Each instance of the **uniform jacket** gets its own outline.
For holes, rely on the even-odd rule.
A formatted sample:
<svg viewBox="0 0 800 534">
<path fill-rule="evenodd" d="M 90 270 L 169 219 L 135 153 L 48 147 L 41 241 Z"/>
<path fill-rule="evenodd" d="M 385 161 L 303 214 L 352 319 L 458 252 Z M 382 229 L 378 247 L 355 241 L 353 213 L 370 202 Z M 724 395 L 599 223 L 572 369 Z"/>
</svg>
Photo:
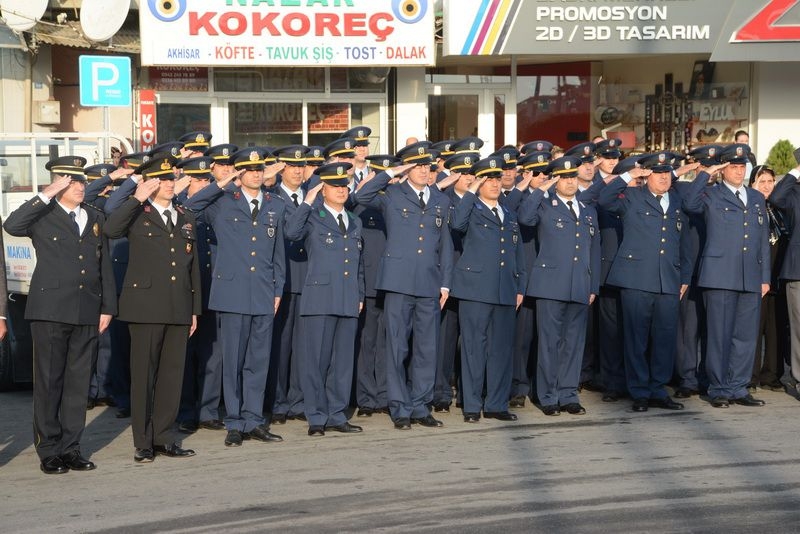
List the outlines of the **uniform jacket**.
<svg viewBox="0 0 800 534">
<path fill-rule="evenodd" d="M 364 271 L 362 259 L 362 228 L 360 220 L 348 212 L 348 230 L 342 234 L 337 221 L 323 205 L 310 206 L 306 203 L 302 203 L 286 221 L 286 237 L 291 240 L 298 241 L 304 240 L 308 251 L 308 269 L 302 289 L 302 298 L 300 302 L 300 315 L 331 315 L 349 317 L 357 317 L 359 313 L 359 303 L 363 303 L 365 298 Z"/>
<path fill-rule="evenodd" d="M 360 219 L 362 226 L 362 241 L 363 245 L 362 260 L 364 266 L 365 286 L 365 297 L 376 298 L 377 294 L 376 285 L 379 264 L 385 248 L 386 240 L 386 227 L 382 212 L 373 208 L 357 205 L 353 211 L 354 215 Z"/>
<path fill-rule="evenodd" d="M 610 285 L 654 293 L 679 294 L 681 284 L 689 284 L 691 276 L 691 267 L 681 245 L 687 219 L 682 210 L 681 197 L 673 187 L 668 193 L 669 203 L 667 213 L 663 213 L 660 204 L 646 186 L 630 187 L 621 177 L 617 177 L 602 191 L 598 199 L 600 207 L 622 217 L 623 231 L 624 236 L 612 265 L 607 281 Z"/>
<path fill-rule="evenodd" d="M 798 226 L 800 222 L 800 186 L 796 177 L 791 174 L 787 174 L 778 182 L 769 198 L 769 202 L 774 206 L 782 210 L 789 222 L 789 227 L 790 236 L 778 278 L 793 281 L 800 280 L 800 230 Z"/>
<path fill-rule="evenodd" d="M 518 214 L 520 224 L 538 227 L 539 251 L 529 276 L 526 295 L 547 299 L 588 304 L 590 294 L 598 294 L 600 275 L 600 237 L 597 225 L 597 212 L 593 207 L 580 202 L 579 220 L 575 222 L 568 207 L 554 195 L 544 198 L 544 192 L 537 189 L 521 203 Z"/>
<path fill-rule="evenodd" d="M 684 212 L 687 217 L 688 225 L 684 225 L 683 232 L 683 242 L 685 249 L 685 256 L 692 270 L 691 274 L 690 285 L 697 286 L 697 282 L 699 274 L 700 256 L 705 244 L 706 237 L 705 222 L 703 214 L 691 213 Z M 684 181 L 674 181 L 673 186 L 679 193 L 685 199 L 686 193 L 692 182 Z"/>
<path fill-rule="evenodd" d="M 173 231 L 169 232 L 160 214 L 149 202 L 141 203 L 131 196 L 109 216 L 105 230 L 107 236 L 113 238 L 128 237 L 130 255 L 121 293 L 119 318 L 127 322 L 161 324 L 191 324 L 192 315 L 201 315 L 202 308 L 196 236 L 196 225 L 194 216 L 180 208 L 174 208 L 177 214 L 177 223 Z"/>
<path fill-rule="evenodd" d="M 263 200 L 255 224 L 251 219 L 251 207 L 239 188 L 220 190 L 215 184 L 201 190 L 186 201 L 185 207 L 197 211 L 204 210 L 206 219 L 213 227 L 218 241 L 218 254 L 214 266 L 210 291 L 209 308 L 218 311 L 248 315 L 274 315 L 274 298 L 282 296 L 285 280 L 286 264 L 283 240 L 285 203 L 273 193 L 263 192 Z"/>
<path fill-rule="evenodd" d="M 499 204 L 504 216 L 502 224 L 497 220 L 491 210 L 471 192 L 467 192 L 461 200 L 450 223 L 454 230 L 464 232 L 463 243 L 463 251 L 454 268 L 452 295 L 460 299 L 503 305 L 516 305 L 516 296 L 525 294 L 526 278 L 524 250 L 516 214 Z"/>
<path fill-rule="evenodd" d="M 77 235 L 72 219 L 58 204 L 54 198 L 47 204 L 39 196 L 35 196 L 9 215 L 3 226 L 9 234 L 16 236 L 26 236 L 30 238 L 36 251 L 37 259 L 30 285 L 25 314 L 25 318 L 32 321 L 47 321 L 78 325 L 89 325 L 98 324 L 100 314 L 117 314 L 117 301 L 107 239 L 102 233 L 106 222 L 102 212 L 86 204 L 81 205 L 89 217 L 81 235 Z"/>
<path fill-rule="evenodd" d="M 385 219 L 387 231 L 387 242 L 379 267 L 376 285 L 377 289 L 419 297 L 439 297 L 441 288 L 451 289 L 453 265 L 453 245 L 447 220 L 450 209 L 450 202 L 447 196 L 434 187 L 430 187 L 430 198 L 424 209 L 420 209 L 418 196 L 407 183 L 387 185 L 390 178 L 389 173 L 381 172 L 355 192 L 354 197 L 358 203 L 381 210 Z"/>
<path fill-rule="evenodd" d="M 6 274 L 5 257 L 5 253 L 0 253 L 0 270 L 3 270 L 0 273 L 0 301 L 0 316 L 8 318 L 8 298 Z M 4 252 L 5 250 L 2 236 L 2 232 L 0 232 L 0 250 Z M 0 225 L 2 225 L 2 221 L 0 218 Z"/>
<path fill-rule="evenodd" d="M 110 240 L 112 266 L 117 289 L 117 295 L 121 294 L 124 279 L 128 264 L 129 258 L 129 245 L 126 237 Z M 103 207 L 105 213 L 107 217 L 112 213 L 134 193 L 138 183 L 129 178 L 122 182 L 120 186 L 110 194 Z"/>
<path fill-rule="evenodd" d="M 217 250 L 217 239 L 212 226 L 206 221 L 204 212 L 195 213 L 196 225 L 198 257 L 201 280 L 202 305 L 204 310 L 208 309 L 211 282 L 214 262 L 216 258 Z M 183 206 L 189 197 L 185 190 L 174 198 L 177 205 Z"/>
<path fill-rule="evenodd" d="M 683 208 L 690 213 L 704 213 L 706 224 L 706 242 L 702 254 L 698 282 L 700 287 L 761 293 L 761 285 L 770 283 L 770 261 L 768 236 L 769 224 L 764 196 L 755 189 L 747 188 L 747 204 L 746 208 L 726 185 L 707 187 L 708 174 L 701 171 L 687 190 Z"/>
<path fill-rule="evenodd" d="M 284 291 L 288 293 L 297 294 L 302 293 L 302 288 L 304 283 L 307 270 L 308 260 L 308 254 L 303 240 L 288 240 L 284 234 L 285 257 L 287 261 L 286 280 L 284 286 Z M 296 208 L 290 196 L 286 194 L 282 187 L 276 187 L 273 194 L 278 196 L 284 200 L 285 210 L 284 217 L 286 221 L 295 212 Z M 298 202 L 302 205 L 302 199 L 298 198 Z"/>
</svg>

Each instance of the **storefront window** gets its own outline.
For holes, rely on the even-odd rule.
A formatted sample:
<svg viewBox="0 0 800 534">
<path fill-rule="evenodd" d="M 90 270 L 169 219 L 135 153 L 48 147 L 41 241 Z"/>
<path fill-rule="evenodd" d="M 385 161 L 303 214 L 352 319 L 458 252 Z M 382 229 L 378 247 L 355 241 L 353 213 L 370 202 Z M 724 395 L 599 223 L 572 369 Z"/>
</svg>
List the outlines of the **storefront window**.
<svg viewBox="0 0 800 534">
<path fill-rule="evenodd" d="M 202 104 L 158 104 L 157 109 L 157 142 L 162 143 L 177 139 L 185 133 L 195 131 L 210 131 L 210 105 Z"/>
<path fill-rule="evenodd" d="M 233 102 L 229 104 L 229 134 L 230 142 L 241 147 L 252 146 L 266 146 L 279 147 L 292 144 L 302 144 L 302 103 Z"/>
<path fill-rule="evenodd" d="M 214 87 L 217 92 L 260 92 L 264 91 L 283 92 L 323 92 L 325 88 L 325 68 L 259 68 L 255 67 L 244 69 L 234 68 L 214 69 Z"/>
<path fill-rule="evenodd" d="M 330 103 L 308 103 L 308 145 L 324 146 L 341 136 L 341 133 L 357 125 L 369 126 L 372 130 L 372 135 L 370 139 L 370 146 L 373 153 L 379 145 L 380 127 L 380 103 Z"/>
<path fill-rule="evenodd" d="M 386 80 L 390 73 L 390 68 L 386 67 L 369 67 L 365 68 L 330 68 L 330 84 L 331 92 L 340 93 L 344 92 L 361 93 L 380 93 L 385 91 Z"/>
<path fill-rule="evenodd" d="M 478 128 L 479 98 L 477 94 L 469 95 L 429 95 L 428 100 L 428 139 L 438 140 L 457 139 L 469 136 L 478 136 Z"/>
</svg>

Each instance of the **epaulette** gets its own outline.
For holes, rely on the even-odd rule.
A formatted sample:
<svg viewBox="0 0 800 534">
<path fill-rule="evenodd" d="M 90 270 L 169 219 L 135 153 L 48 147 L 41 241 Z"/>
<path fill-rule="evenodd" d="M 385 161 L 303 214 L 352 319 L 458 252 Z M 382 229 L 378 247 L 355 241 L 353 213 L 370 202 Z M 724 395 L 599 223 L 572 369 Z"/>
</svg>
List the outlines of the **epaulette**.
<svg viewBox="0 0 800 534">
<path fill-rule="evenodd" d="M 84 207 L 91 208 L 96 211 L 102 214 L 104 214 L 104 210 L 103 209 L 88 203 L 82 203 L 83 208 Z"/>
<path fill-rule="evenodd" d="M 378 190 L 378 194 L 384 195 L 386 194 L 384 190 L 380 190 L 379 192 Z"/>
<path fill-rule="evenodd" d="M 183 206 L 179 204 L 175 204 L 175 208 L 178 213 L 183 215 L 184 213 L 185 215 L 186 211 L 183 207 Z"/>
</svg>

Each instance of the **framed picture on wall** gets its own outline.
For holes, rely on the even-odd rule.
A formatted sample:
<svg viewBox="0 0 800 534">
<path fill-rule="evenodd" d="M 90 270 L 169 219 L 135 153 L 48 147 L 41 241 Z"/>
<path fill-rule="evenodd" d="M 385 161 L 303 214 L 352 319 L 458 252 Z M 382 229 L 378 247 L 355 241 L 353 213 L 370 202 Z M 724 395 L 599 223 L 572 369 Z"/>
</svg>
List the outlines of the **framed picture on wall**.
<svg viewBox="0 0 800 534">
<path fill-rule="evenodd" d="M 710 95 L 711 86 L 713 79 L 714 68 L 715 64 L 711 62 L 702 60 L 694 62 L 689 93 L 690 98 L 699 99 L 707 99 Z"/>
</svg>

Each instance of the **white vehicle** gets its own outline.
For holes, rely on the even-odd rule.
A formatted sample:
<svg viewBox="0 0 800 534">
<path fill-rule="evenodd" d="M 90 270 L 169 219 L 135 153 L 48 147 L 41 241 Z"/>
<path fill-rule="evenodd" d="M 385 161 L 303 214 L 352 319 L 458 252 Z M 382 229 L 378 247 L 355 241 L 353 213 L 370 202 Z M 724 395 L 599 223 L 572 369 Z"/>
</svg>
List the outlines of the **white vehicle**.
<svg viewBox="0 0 800 534">
<path fill-rule="evenodd" d="M 39 192 L 50 183 L 50 176 L 44 165 L 49 161 L 59 156 L 74 155 L 86 157 L 88 166 L 110 161 L 110 147 L 115 146 L 121 148 L 123 153 L 133 153 L 131 145 L 124 137 L 104 132 L 98 133 L 47 133 L 0 133 L 0 215 L 5 219 L 7 215 Z M 0 345 L 0 390 L 32 382 L 32 344 L 28 322 L 24 318 L 25 304 L 36 259 L 35 252 L 29 239 L 11 236 L 3 231 L 3 252 L 5 256 L 9 299 L 7 321 L 9 333 Z"/>
</svg>

